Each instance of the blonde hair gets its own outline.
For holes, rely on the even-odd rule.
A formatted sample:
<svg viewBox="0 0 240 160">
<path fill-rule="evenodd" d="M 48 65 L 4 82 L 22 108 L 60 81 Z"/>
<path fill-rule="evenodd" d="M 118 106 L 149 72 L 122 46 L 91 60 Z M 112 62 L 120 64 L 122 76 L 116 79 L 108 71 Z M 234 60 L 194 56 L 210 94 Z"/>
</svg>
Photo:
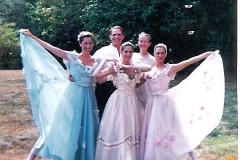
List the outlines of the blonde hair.
<svg viewBox="0 0 240 160">
<path fill-rule="evenodd" d="M 148 37 L 150 42 L 151 42 L 151 36 L 148 34 L 144 32 L 141 32 L 139 35 L 138 39 L 139 39 L 144 36 Z"/>
</svg>

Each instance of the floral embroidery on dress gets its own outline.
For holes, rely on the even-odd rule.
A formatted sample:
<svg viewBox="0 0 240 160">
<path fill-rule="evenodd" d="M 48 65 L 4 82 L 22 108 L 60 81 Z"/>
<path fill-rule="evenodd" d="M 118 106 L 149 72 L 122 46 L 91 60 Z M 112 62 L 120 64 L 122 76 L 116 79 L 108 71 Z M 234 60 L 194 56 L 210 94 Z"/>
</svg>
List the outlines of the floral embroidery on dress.
<svg viewBox="0 0 240 160">
<path fill-rule="evenodd" d="M 38 78 L 40 82 L 39 83 L 37 87 L 38 93 L 40 93 L 44 87 L 45 85 L 50 84 L 56 83 L 58 79 L 57 77 L 53 76 L 52 77 L 44 75 L 44 73 L 42 73 L 40 69 L 36 68 L 35 68 L 30 72 L 33 72 L 33 74 L 37 75 Z"/>
<path fill-rule="evenodd" d="M 174 134 L 170 133 L 170 134 L 165 133 L 168 134 L 164 137 L 160 138 L 161 137 L 156 137 L 155 141 L 155 145 L 158 146 L 162 146 L 164 148 L 168 148 L 171 144 L 171 142 L 173 142 L 175 138 Z"/>
<path fill-rule="evenodd" d="M 199 111 L 195 113 L 191 113 L 190 124 L 193 124 L 202 120 L 203 119 L 205 118 L 203 117 L 209 116 L 209 105 L 204 101 L 203 100 L 201 104 L 199 104 Z M 201 78 L 200 76 L 202 82 L 202 86 L 201 89 L 205 91 L 206 91 L 206 93 L 210 93 L 212 90 L 214 85 L 213 84 L 213 77 L 210 76 L 208 72 L 209 71 L 203 71 L 202 74 Z M 209 95 L 205 94 L 204 96 L 208 96 Z"/>
</svg>

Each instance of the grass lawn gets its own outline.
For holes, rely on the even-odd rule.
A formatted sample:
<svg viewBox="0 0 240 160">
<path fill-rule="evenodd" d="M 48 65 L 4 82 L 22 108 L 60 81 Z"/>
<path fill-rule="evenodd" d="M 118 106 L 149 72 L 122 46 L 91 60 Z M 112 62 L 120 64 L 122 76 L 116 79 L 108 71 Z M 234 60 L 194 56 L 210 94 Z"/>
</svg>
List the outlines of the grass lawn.
<svg viewBox="0 0 240 160">
<path fill-rule="evenodd" d="M 26 91 L 25 85 L 24 78 L 20 70 L 0 70 L 0 139 L 0 160 L 21 160 L 26 159 L 28 154 L 35 142 L 38 136 L 38 132 L 33 121 Z M 221 122 L 217 128 L 207 137 L 202 142 L 194 151 L 199 160 L 238 160 L 238 117 L 237 96 L 237 92 L 236 81 L 227 80 L 226 82 L 225 103 L 223 116 Z M 189 160 L 189 157 L 184 158 Z"/>
</svg>

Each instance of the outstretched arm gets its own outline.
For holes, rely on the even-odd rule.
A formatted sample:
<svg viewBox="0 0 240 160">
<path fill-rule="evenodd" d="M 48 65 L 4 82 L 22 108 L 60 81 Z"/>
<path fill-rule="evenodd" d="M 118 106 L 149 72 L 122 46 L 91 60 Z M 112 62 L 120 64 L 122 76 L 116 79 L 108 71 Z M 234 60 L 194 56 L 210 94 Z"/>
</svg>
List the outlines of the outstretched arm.
<svg viewBox="0 0 240 160">
<path fill-rule="evenodd" d="M 94 77 L 97 79 L 98 83 L 102 83 L 107 81 L 108 79 L 108 77 L 107 76 L 115 72 L 114 66 L 113 65 L 108 67 L 107 68 L 103 70 L 103 68 L 104 64 L 108 61 L 112 61 L 116 62 L 116 60 L 111 60 L 105 59 L 103 60 L 102 60 L 98 67 L 96 69 L 93 74 L 93 78 Z"/>
<path fill-rule="evenodd" d="M 26 35 L 27 35 L 33 39 L 38 43 L 44 48 L 51 52 L 52 53 L 64 59 L 68 60 L 66 52 L 68 51 L 63 50 L 52 45 L 42 40 L 35 36 L 27 29 L 23 29 L 19 31 L 21 32 Z"/>
<path fill-rule="evenodd" d="M 168 76 L 171 76 L 176 73 L 180 71 L 188 66 L 201 60 L 208 57 L 211 53 L 215 53 L 211 51 L 207 51 L 209 52 L 205 52 L 197 56 L 192 57 L 187 60 L 185 60 L 179 63 L 175 64 L 173 64 L 173 65 L 170 71 L 169 70 Z"/>
<path fill-rule="evenodd" d="M 122 64 L 121 63 L 120 68 L 131 68 L 137 70 L 141 70 L 139 71 L 145 72 L 149 71 L 151 68 L 151 66 L 147 64 L 142 64 L 130 65 L 126 65 Z"/>
</svg>

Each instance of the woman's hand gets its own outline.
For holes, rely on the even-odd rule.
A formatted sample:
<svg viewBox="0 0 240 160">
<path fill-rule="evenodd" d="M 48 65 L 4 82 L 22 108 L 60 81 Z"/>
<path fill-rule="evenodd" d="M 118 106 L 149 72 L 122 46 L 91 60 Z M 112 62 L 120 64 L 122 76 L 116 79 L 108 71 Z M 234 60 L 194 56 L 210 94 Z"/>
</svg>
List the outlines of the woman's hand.
<svg viewBox="0 0 240 160">
<path fill-rule="evenodd" d="M 129 68 L 127 69 L 132 68 L 133 68 L 133 65 L 131 64 L 127 65 L 120 63 L 117 64 L 118 67 L 123 69 L 124 68 Z"/>
<path fill-rule="evenodd" d="M 209 51 L 204 53 L 204 58 L 206 58 L 211 54 L 219 54 L 220 51 L 218 50 L 214 51 Z"/>
<path fill-rule="evenodd" d="M 221 51 L 217 50 L 212 53 L 214 54 L 219 54 L 220 52 Z"/>
<path fill-rule="evenodd" d="M 69 79 L 72 83 L 73 82 L 75 81 L 74 77 L 70 74 L 69 75 Z"/>
<path fill-rule="evenodd" d="M 117 61 L 119 60 L 108 58 L 110 59 L 106 58 L 108 59 L 104 59 L 104 62 L 108 62 L 113 61 L 115 63 L 119 62 Z"/>
<path fill-rule="evenodd" d="M 112 65 L 109 66 L 109 71 L 113 74 L 117 72 L 117 66 L 112 64 Z"/>
<path fill-rule="evenodd" d="M 34 36 L 30 31 L 29 29 L 21 29 L 18 31 L 24 34 L 24 35 L 28 35 L 29 37 L 33 38 Z"/>
</svg>

